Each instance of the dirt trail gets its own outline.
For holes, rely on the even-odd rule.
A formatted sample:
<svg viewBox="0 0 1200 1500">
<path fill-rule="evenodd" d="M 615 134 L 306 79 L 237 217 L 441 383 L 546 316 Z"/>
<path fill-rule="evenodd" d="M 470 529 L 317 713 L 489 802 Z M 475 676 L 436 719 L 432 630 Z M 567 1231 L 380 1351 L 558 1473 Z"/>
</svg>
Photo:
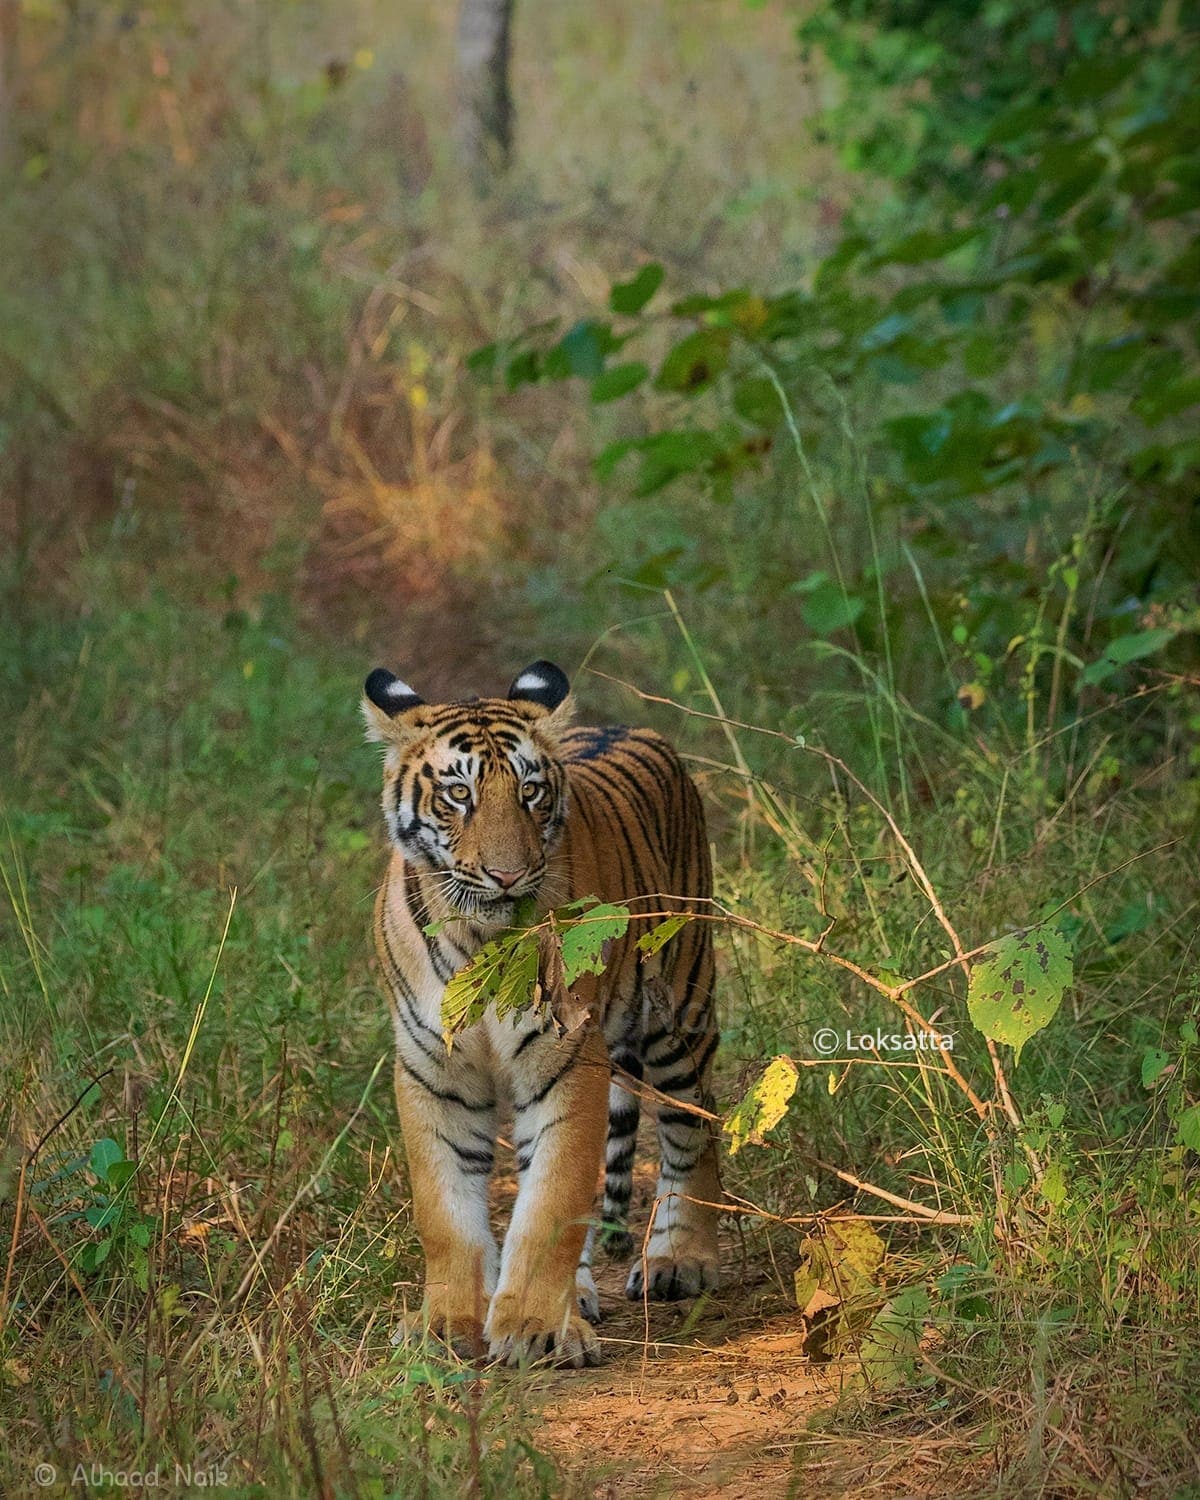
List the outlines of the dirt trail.
<svg viewBox="0 0 1200 1500">
<path fill-rule="evenodd" d="M 809 1417 L 836 1401 L 839 1370 L 835 1365 L 814 1366 L 803 1353 L 801 1317 L 782 1283 L 791 1270 L 749 1257 L 736 1227 L 722 1227 L 723 1288 L 691 1303 L 651 1304 L 628 1302 L 623 1291 L 630 1263 L 599 1259 L 594 1269 L 601 1300 L 604 1364 L 595 1370 L 546 1372 L 536 1377 L 535 1404 L 543 1413 L 536 1440 L 574 1480 L 601 1480 L 590 1492 L 602 1500 L 681 1495 L 761 1500 L 786 1494 L 796 1445 Z M 635 1238 L 644 1232 L 654 1194 L 656 1157 L 653 1122 L 642 1119 L 631 1218 Z M 495 1227 L 502 1232 L 515 1190 L 515 1175 L 504 1171 L 494 1182 Z"/>
<path fill-rule="evenodd" d="M 812 1366 L 803 1354 L 800 1318 L 762 1268 L 739 1265 L 736 1243 L 725 1244 L 729 1279 L 720 1293 L 701 1304 L 646 1307 L 626 1301 L 623 1290 L 627 1268 L 623 1263 L 597 1269 L 604 1317 L 600 1330 L 606 1362 L 599 1370 L 544 1376 L 539 1444 L 570 1471 L 603 1475 L 595 1494 L 606 1497 L 644 1497 L 666 1495 L 745 1497 L 782 1496 L 787 1490 L 794 1448 L 809 1415 L 829 1406 L 836 1396 L 836 1372 Z"/>
</svg>

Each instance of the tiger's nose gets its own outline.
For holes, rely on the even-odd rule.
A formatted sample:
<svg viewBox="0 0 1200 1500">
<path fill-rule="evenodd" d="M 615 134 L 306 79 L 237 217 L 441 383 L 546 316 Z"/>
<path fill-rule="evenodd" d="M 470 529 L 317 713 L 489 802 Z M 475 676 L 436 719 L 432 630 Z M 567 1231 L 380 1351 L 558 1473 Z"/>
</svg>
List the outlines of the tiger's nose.
<svg viewBox="0 0 1200 1500">
<path fill-rule="evenodd" d="M 528 866 L 518 870 L 502 870 L 485 867 L 485 873 L 500 886 L 504 889 L 509 889 L 521 880 L 528 872 Z"/>
</svg>

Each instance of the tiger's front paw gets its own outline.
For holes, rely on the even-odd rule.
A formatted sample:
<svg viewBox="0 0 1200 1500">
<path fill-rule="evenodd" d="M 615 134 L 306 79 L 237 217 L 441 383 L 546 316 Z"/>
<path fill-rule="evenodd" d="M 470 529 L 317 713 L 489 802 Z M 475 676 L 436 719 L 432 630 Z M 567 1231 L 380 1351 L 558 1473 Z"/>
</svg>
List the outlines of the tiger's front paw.
<svg viewBox="0 0 1200 1500">
<path fill-rule="evenodd" d="M 626 1297 L 630 1300 L 676 1301 L 697 1296 L 702 1292 L 716 1289 L 720 1281 L 719 1267 L 715 1259 L 691 1257 L 677 1259 L 652 1256 L 634 1263 L 626 1283 Z"/>
<path fill-rule="evenodd" d="M 414 1348 L 431 1345 L 443 1347 L 465 1362 L 481 1358 L 486 1347 L 482 1325 L 473 1317 L 465 1314 L 455 1317 L 434 1311 L 404 1317 L 393 1334 L 391 1341 L 393 1345 Z"/>
<path fill-rule="evenodd" d="M 592 1328 L 573 1311 L 553 1320 L 524 1313 L 513 1299 L 506 1298 L 498 1309 L 494 1301 L 487 1329 L 489 1358 L 495 1363 L 510 1366 L 540 1363 L 576 1368 L 599 1365 L 601 1361 L 599 1341 Z"/>
</svg>

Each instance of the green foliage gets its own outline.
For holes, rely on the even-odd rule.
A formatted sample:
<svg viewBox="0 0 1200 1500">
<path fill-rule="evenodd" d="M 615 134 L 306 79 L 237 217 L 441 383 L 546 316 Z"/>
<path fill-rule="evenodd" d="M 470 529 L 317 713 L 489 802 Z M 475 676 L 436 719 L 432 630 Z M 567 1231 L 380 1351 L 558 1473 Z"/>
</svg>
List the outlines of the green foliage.
<svg viewBox="0 0 1200 1500">
<path fill-rule="evenodd" d="M 1110 549 L 1089 629 L 1069 655 L 1077 691 L 1120 688 L 1128 671 L 1195 634 L 1197 459 L 1193 414 L 1200 395 L 1200 266 L 1194 242 L 1200 206 L 1200 134 L 1193 103 L 1200 76 L 1200 38 L 1182 10 L 1150 2 L 1116 8 L 1083 0 L 1049 11 L 1030 0 L 950 6 L 936 0 L 821 7 L 800 26 L 800 40 L 838 70 L 845 94 L 826 121 L 853 168 L 887 178 L 887 193 L 862 197 L 843 237 L 804 284 L 769 292 L 743 288 L 678 298 L 669 310 L 672 341 L 652 369 L 653 388 L 667 399 L 647 408 L 656 430 L 607 442 L 595 462 L 604 479 L 633 462 L 632 492 L 644 499 L 683 479 L 725 502 L 757 470 L 830 468 L 852 432 L 863 499 L 883 522 L 904 525 L 941 618 L 964 593 L 972 637 L 986 654 L 1005 653 L 1028 627 L 1020 599 L 1037 580 L 1039 555 L 1092 516 L 1089 544 Z M 663 314 L 643 311 L 664 275 L 650 263 L 609 299 L 622 323 L 605 325 L 585 367 L 535 329 L 501 359 L 509 386 L 574 373 L 593 380 L 593 400 L 608 403 L 643 386 L 648 360 L 601 368 L 606 351 L 662 334 Z M 895 548 L 873 555 L 874 579 L 858 562 L 798 579 L 804 625 L 816 636 L 868 631 L 860 583 L 892 594 L 890 630 L 898 629 L 909 566 Z M 664 584 L 697 583 L 692 557 L 669 546 L 655 554 Z M 911 598 L 912 627 L 924 626 L 930 598 Z"/>
<path fill-rule="evenodd" d="M 972 962 L 967 1004 L 972 1021 L 987 1038 L 1013 1046 L 1016 1063 L 1027 1040 L 1048 1025 L 1056 1014 L 1072 978 L 1073 964 L 1070 946 L 1057 927 L 1045 925 L 999 939 Z"/>
<path fill-rule="evenodd" d="M 1142 1057 L 1140 1075 L 1143 1088 L 1151 1091 L 1162 1103 L 1179 1145 L 1200 1153 L 1200 1102 L 1195 1102 L 1195 1066 L 1200 1054 L 1200 1029 L 1193 1015 L 1177 1026 L 1171 1049 L 1161 1045 L 1146 1047 Z"/>
<path fill-rule="evenodd" d="M 930 1297 L 922 1287 L 912 1287 L 899 1292 L 888 1300 L 876 1315 L 858 1350 L 864 1379 L 875 1390 L 891 1390 L 916 1383 L 920 1342 L 930 1310 Z"/>
<path fill-rule="evenodd" d="M 148 1248 L 157 1223 L 154 1217 L 141 1212 L 127 1190 L 137 1170 L 136 1163 L 128 1159 L 119 1144 L 109 1137 L 101 1137 L 92 1145 L 86 1167 L 96 1179 L 90 1206 L 84 1210 L 83 1218 L 96 1235 L 79 1251 L 78 1266 L 85 1273 L 97 1272 L 115 1250 L 121 1251 L 135 1284 L 144 1292 L 148 1287 Z M 77 1163 L 55 1174 L 56 1181 L 80 1169 Z"/>
<path fill-rule="evenodd" d="M 447 1045 L 452 1046 L 454 1035 L 481 1020 L 490 1007 L 500 1020 L 544 1005 L 557 1022 L 571 1029 L 586 1012 L 575 1013 L 568 989 L 584 975 L 603 972 L 612 942 L 623 936 L 631 920 L 628 908 L 585 896 L 554 910 L 535 924 L 514 927 L 491 939 L 447 985 L 442 998 L 441 1018 Z"/>
<path fill-rule="evenodd" d="M 281 1495 L 306 1492 L 304 1424 L 338 1493 L 525 1496 L 559 1493 L 553 1464 L 531 1441 L 518 1392 L 476 1383 L 435 1355 L 388 1345 L 419 1250 L 395 1176 L 368 1169 L 368 1155 L 395 1142 L 394 1108 L 382 1083 L 390 1053 L 385 1010 L 369 965 L 369 891 L 379 876 L 378 763 L 363 747 L 354 708 L 362 655 L 303 636 L 280 597 L 196 606 L 153 586 L 119 584 L 96 560 L 91 608 L 79 619 L 40 609 L 0 618 L 0 701 L 10 733 L 0 777 L 0 1091 L 6 1137 L 30 1144 L 57 1121 L 27 1173 L 25 1219 L 14 1232 L 16 1152 L 2 1162 L 4 1240 L 21 1235 L 0 1349 L 0 1425 L 14 1434 L 29 1390 L 76 1423 L 77 1461 L 127 1469 L 205 1468 L 216 1451 L 232 1455 L 235 1482 Z M 16 1485 L 55 1449 L 40 1427 L 0 1456 Z M 278 1348 L 285 1405 L 262 1420 L 268 1377 L 256 1378 L 255 1349 Z M 300 1231 L 272 1248 L 286 1292 L 261 1275 L 263 1245 L 278 1222 Z M 212 977 L 232 884 L 240 892 L 218 969 Z M 365 1344 L 358 1311 L 371 1307 L 380 1325 Z M 239 1441 L 261 1420 L 257 1452 Z M 184 1358 L 197 1339 L 204 1370 Z M 352 1375 L 340 1360 L 367 1351 Z"/>
<path fill-rule="evenodd" d="M 834 1487 L 839 1422 L 858 1461 L 900 1414 L 936 1489 L 1182 1493 L 1196 1478 L 1195 46 L 1188 7 L 854 1 L 804 14 L 826 129 L 859 174 L 851 183 L 763 77 L 751 42 L 736 58 L 748 88 L 729 89 L 726 43 L 754 30 L 747 9 L 541 7 L 556 38 L 581 25 L 589 45 L 557 47 L 552 141 L 522 118 L 525 162 L 482 215 L 440 165 L 403 187 L 406 129 L 384 81 L 395 57 L 427 122 L 441 118 L 437 68 L 410 69 L 445 7 L 20 6 L 24 78 L 0 248 L 0 489 L 17 500 L 0 582 L 0 1098 L 7 1137 L 33 1141 L 77 1101 L 31 1169 L 18 1233 L 7 1196 L 1 1239 L 17 1248 L 0 1352 L 1 1487 L 27 1484 L 54 1434 L 75 1458 L 243 1456 L 235 1484 L 269 1493 L 542 1495 L 575 1492 L 528 1437 L 522 1385 L 391 1346 L 421 1254 L 395 1171 L 386 1015 L 369 965 L 369 903 L 379 870 L 378 774 L 352 709 L 363 667 L 410 642 L 456 682 L 478 626 L 479 680 L 509 667 L 513 632 L 768 734 L 620 700 L 600 678 L 579 677 L 587 716 L 656 723 L 695 756 L 717 854 L 718 893 L 736 909 L 810 947 L 721 933 L 716 1108 L 819 1027 L 895 1030 L 897 1012 L 831 953 L 891 982 L 944 964 L 946 940 L 894 838 L 840 769 L 794 751 L 833 747 L 878 795 L 968 942 L 1055 917 L 1075 951 L 1072 1003 L 1060 1007 L 1010 1080 L 1021 1124 L 1005 1119 L 982 1035 L 970 1025 L 962 975 L 948 968 L 908 999 L 955 1035 L 952 1053 L 831 1064 L 766 1127 L 754 1100 L 742 1123 L 772 1149 L 738 1151 L 723 1176 L 740 1216 L 755 1315 L 785 1304 L 798 1262 L 877 1369 L 816 1449 L 815 1489 Z M 894 1215 L 822 1163 L 970 1221 L 846 1227 L 849 1208 Z M 481 452 L 516 505 L 464 507 L 460 466 Z M 392 565 L 415 557 L 422 588 L 447 580 L 429 633 Z M 562 963 L 571 926 L 511 982 L 518 1005 Z M 643 53 L 658 92 L 641 113 L 613 100 Z M 694 46 L 694 101 L 649 37 Z M 640 1358 L 642 1309 L 617 1323 L 613 1357 Z M 434 565 L 445 535 L 480 544 L 480 565 Z M 988 1097 L 983 1127 L 944 1069 L 952 1061 Z M 462 361 L 522 394 L 500 413 Z M 796 58 L 781 47 L 765 75 L 794 91 Z M 379 30 L 379 67 L 341 59 Z"/>
<path fill-rule="evenodd" d="M 650 956 L 660 951 L 691 919 L 688 915 L 678 914 L 667 918 L 639 937 L 637 943 L 638 950 L 645 956 Z"/>
</svg>

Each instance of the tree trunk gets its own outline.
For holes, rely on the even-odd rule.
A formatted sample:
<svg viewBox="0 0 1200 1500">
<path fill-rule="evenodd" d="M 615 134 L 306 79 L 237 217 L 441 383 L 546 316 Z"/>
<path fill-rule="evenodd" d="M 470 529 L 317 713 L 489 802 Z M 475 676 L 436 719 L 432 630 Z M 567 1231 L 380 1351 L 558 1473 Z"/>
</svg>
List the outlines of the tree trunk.
<svg viewBox="0 0 1200 1500">
<path fill-rule="evenodd" d="M 491 177 L 506 165 L 511 153 L 513 110 L 509 87 L 510 26 L 514 0 L 460 0 L 457 34 L 457 85 L 456 130 L 461 158 L 479 185 L 484 187 Z"/>
<path fill-rule="evenodd" d="M 0 164 L 5 163 L 10 155 L 15 133 L 15 111 L 14 98 L 18 77 L 18 33 L 20 0 L 0 0 Z"/>
</svg>

